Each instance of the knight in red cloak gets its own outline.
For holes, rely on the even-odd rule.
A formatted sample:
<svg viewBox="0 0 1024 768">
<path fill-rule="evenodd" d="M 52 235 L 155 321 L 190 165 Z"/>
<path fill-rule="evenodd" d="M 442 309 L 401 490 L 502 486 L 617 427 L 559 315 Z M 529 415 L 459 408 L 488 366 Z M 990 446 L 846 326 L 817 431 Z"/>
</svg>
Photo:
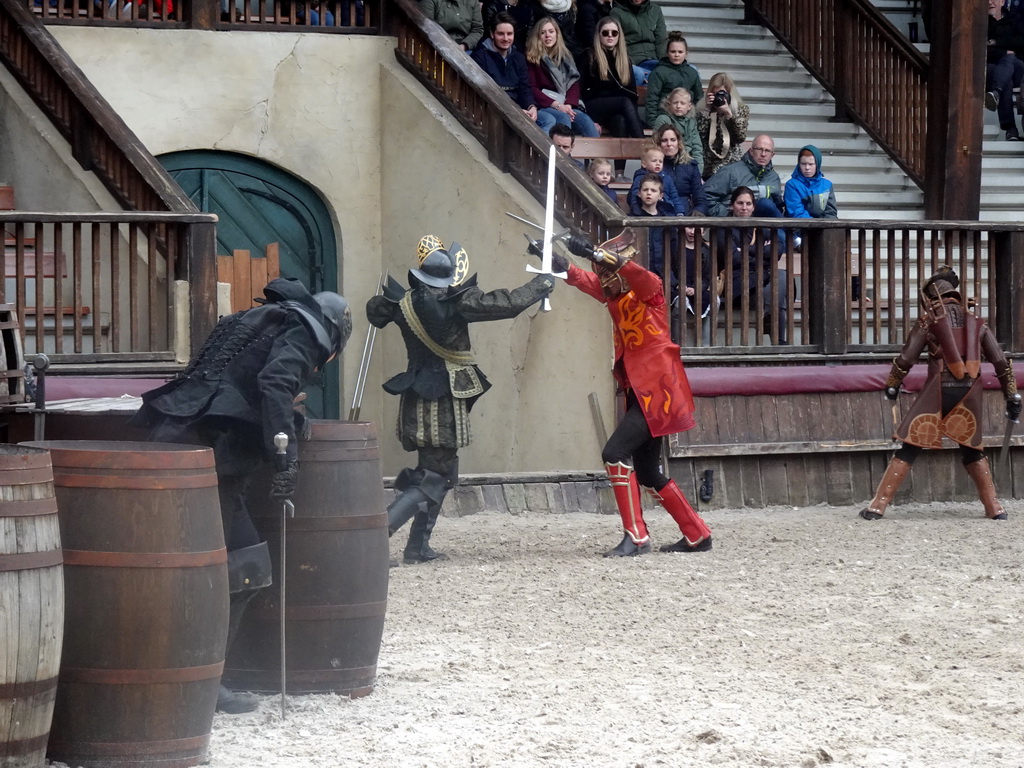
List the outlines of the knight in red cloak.
<svg viewBox="0 0 1024 768">
<path fill-rule="evenodd" d="M 980 372 L 982 358 L 992 363 L 1006 399 L 1008 419 L 1017 421 L 1022 410 L 1012 366 L 988 326 L 965 305 L 958 290 L 960 278 L 950 267 L 942 267 L 923 284 L 920 300 L 924 311 L 893 363 L 884 394 L 893 401 L 898 397 L 901 382 L 927 347 L 928 353 L 928 376 L 916 401 L 896 431 L 895 437 L 903 443 L 890 462 L 871 502 L 858 514 L 867 521 L 880 519 L 923 448 L 941 448 L 943 436 L 959 444 L 962 462 L 974 482 L 988 518 L 1006 521 L 1007 516 L 996 495 L 988 460 L 982 451 L 982 383 Z"/>
<path fill-rule="evenodd" d="M 641 511 L 641 485 L 671 515 L 683 534 L 678 542 L 660 547 L 663 552 L 702 552 L 712 549 L 711 531 L 687 501 L 675 482 L 664 475 L 661 461 L 663 436 L 694 428 L 694 403 L 678 347 L 671 339 L 661 278 L 633 261 L 632 233 L 625 233 L 596 249 L 583 238 L 571 237 L 566 244 L 571 252 L 592 262 L 594 272 L 586 272 L 554 254 L 554 272 L 567 271 L 567 283 L 605 304 L 614 323 L 614 377 L 619 388 L 626 393 L 625 415 L 601 451 L 625 532 L 624 539 L 604 556 L 609 557 L 640 555 L 651 551 L 651 540 Z"/>
</svg>

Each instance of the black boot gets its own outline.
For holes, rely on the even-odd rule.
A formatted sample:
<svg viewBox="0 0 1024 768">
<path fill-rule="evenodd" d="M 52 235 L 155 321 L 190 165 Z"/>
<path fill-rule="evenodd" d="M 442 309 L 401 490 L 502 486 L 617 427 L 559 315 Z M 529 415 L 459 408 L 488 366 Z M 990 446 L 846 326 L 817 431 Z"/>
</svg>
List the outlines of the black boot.
<svg viewBox="0 0 1024 768">
<path fill-rule="evenodd" d="M 226 649 L 230 649 L 238 632 L 244 612 L 248 604 L 258 591 L 272 583 L 272 569 L 267 542 L 228 552 L 229 618 Z M 260 699 L 253 694 L 232 691 L 221 684 L 218 693 L 216 711 L 232 714 L 239 714 L 253 711 L 258 708 Z"/>
<path fill-rule="evenodd" d="M 614 548 L 604 553 L 604 557 L 618 557 L 637 556 L 649 553 L 651 550 L 651 545 L 649 537 L 643 544 L 636 544 L 628 534 L 625 534 L 621 542 Z"/>
<path fill-rule="evenodd" d="M 710 551 L 712 548 L 712 538 L 708 536 L 696 544 L 692 545 L 687 541 L 685 537 L 673 544 L 665 545 L 660 547 L 660 552 L 672 552 L 693 553 Z"/>
<path fill-rule="evenodd" d="M 421 504 L 443 499 L 446 492 L 446 480 L 442 475 L 427 469 L 412 470 L 407 468 L 402 470 L 396 478 L 395 487 L 402 493 L 387 507 L 389 538 L 418 513 Z"/>
<path fill-rule="evenodd" d="M 418 564 L 438 560 L 445 560 L 447 556 L 432 549 L 429 544 L 431 534 L 441 510 L 442 502 L 432 502 L 426 505 L 426 510 L 417 512 L 410 530 L 410 535 L 403 554 L 403 562 L 408 565 Z"/>
</svg>

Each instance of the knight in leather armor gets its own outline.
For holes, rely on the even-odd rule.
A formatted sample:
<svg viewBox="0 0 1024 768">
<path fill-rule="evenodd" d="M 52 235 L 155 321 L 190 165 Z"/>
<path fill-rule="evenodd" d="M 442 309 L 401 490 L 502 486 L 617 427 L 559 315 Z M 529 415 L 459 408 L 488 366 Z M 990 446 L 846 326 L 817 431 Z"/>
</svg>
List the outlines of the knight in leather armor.
<svg viewBox="0 0 1024 768">
<path fill-rule="evenodd" d="M 996 495 L 988 460 L 982 451 L 983 386 L 980 371 L 982 359 L 992 363 L 1007 403 L 1007 417 L 1015 422 L 1019 418 L 1021 406 L 1011 362 L 1006 357 L 988 326 L 967 307 L 960 294 L 958 274 L 949 267 L 942 267 L 925 282 L 921 290 L 922 314 L 893 363 L 886 384 L 885 395 L 896 401 L 903 380 L 924 351 L 928 351 L 928 375 L 919 395 L 893 436 L 903 442 L 891 460 L 871 502 L 858 514 L 865 520 L 881 519 L 922 448 L 940 448 L 944 437 L 958 443 L 962 462 L 974 482 L 988 519 L 1005 520 L 1007 516 Z"/>
<path fill-rule="evenodd" d="M 641 507 L 641 487 L 670 514 L 683 535 L 677 542 L 659 547 L 662 552 L 695 553 L 712 549 L 711 531 L 673 480 L 664 475 L 661 457 L 664 436 L 694 428 L 694 404 L 678 345 L 671 340 L 662 279 L 633 260 L 632 233 L 627 232 L 595 248 L 583 238 L 569 237 L 567 247 L 574 254 L 590 260 L 594 271 L 583 270 L 554 253 L 551 263 L 555 272 L 567 271 L 567 283 L 606 305 L 613 322 L 614 342 L 613 376 L 620 391 L 626 394 L 625 414 L 603 448 L 602 456 L 625 533 L 620 543 L 605 553 L 605 557 L 637 556 L 650 552 L 652 545 Z"/>
<path fill-rule="evenodd" d="M 262 305 L 222 318 L 180 376 L 143 395 L 143 405 L 132 423 L 149 429 L 150 440 L 210 446 L 214 451 L 223 526 L 228 557 L 230 604 L 228 648 L 234 639 L 246 605 L 258 590 L 271 584 L 271 563 L 267 543 L 261 540 L 247 509 L 246 494 L 251 478 L 276 459 L 275 434 L 283 433 L 288 436 L 287 467 L 278 467 L 272 476 L 271 495 L 282 500 L 292 496 L 298 474 L 297 435 L 308 437 L 308 421 L 294 409 L 295 399 L 317 371 L 342 351 L 352 331 L 351 313 L 344 298 L 330 291 L 312 295 L 298 280 L 277 278 L 264 287 L 264 299 L 256 299 Z M 259 704 L 255 697 L 222 689 L 218 698 L 218 710 L 233 713 L 250 711 Z"/>
<path fill-rule="evenodd" d="M 389 536 L 412 520 L 402 560 L 406 564 L 418 564 L 444 557 L 429 545 L 446 494 L 458 483 L 458 450 L 472 442 L 469 414 L 474 404 L 491 386 L 475 362 L 469 331 L 469 323 L 513 318 L 548 295 L 555 284 L 551 275 L 538 275 L 520 288 L 483 292 L 477 285 L 476 274 L 467 278 L 468 256 L 456 242 L 446 249 L 436 235 L 423 236 L 418 247 L 419 267 L 409 270 L 409 290 L 389 276 L 381 295 L 373 296 L 365 306 L 369 322 L 380 329 L 393 322 L 400 328 L 407 351 L 408 368 L 383 384 L 384 391 L 400 397 L 397 435 L 406 451 L 417 451 L 418 466 L 401 470 L 394 483 L 399 494 L 388 508 Z"/>
</svg>

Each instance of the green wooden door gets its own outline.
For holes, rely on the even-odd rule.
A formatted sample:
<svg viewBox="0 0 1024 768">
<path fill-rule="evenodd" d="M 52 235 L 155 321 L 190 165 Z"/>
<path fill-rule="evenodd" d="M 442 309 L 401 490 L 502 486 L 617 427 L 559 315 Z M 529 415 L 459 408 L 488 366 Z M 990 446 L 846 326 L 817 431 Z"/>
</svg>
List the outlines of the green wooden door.
<svg viewBox="0 0 1024 768">
<path fill-rule="evenodd" d="M 248 156 L 216 151 L 187 151 L 160 156 L 159 160 L 185 192 L 202 211 L 217 214 L 217 253 L 227 255 L 236 250 L 247 250 L 253 254 L 263 254 L 268 243 L 279 243 L 281 276 L 299 279 L 312 292 L 338 290 L 337 277 L 336 241 L 329 211 L 315 191 L 303 181 L 267 163 Z M 339 418 L 341 410 L 337 360 L 329 364 L 307 390 L 308 398 L 304 403 L 312 418 Z"/>
</svg>

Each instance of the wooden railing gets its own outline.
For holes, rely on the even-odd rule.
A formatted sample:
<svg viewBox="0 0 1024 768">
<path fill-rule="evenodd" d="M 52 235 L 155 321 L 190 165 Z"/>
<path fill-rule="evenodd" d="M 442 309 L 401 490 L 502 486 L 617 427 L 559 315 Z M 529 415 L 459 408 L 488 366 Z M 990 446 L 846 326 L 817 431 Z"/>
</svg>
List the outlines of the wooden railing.
<svg viewBox="0 0 1024 768">
<path fill-rule="evenodd" d="M 801 220 L 797 229 L 793 220 L 691 218 L 685 224 L 704 232 L 706 258 L 695 258 L 687 275 L 684 232 L 677 219 L 628 219 L 630 227 L 659 227 L 647 230 L 653 237 L 662 237 L 678 287 L 666 280 L 666 300 L 675 307 L 672 312 L 673 335 L 691 356 L 765 352 L 855 358 L 889 356 L 901 346 L 919 315 L 919 287 L 941 264 L 953 267 L 961 277 L 960 293 L 995 330 L 1010 353 L 1024 353 L 1024 303 L 1013 299 L 1024 291 L 1024 225 L 965 222 L 902 222 Z M 726 235 L 734 226 L 745 234 L 736 240 L 762 242 L 772 243 L 764 253 L 750 247 L 735 261 Z M 687 311 L 684 289 L 687 284 L 695 288 Z M 720 301 L 716 287 L 720 272 L 723 286 Z M 733 292 L 734 277 L 738 286 L 755 288 Z M 782 223 L 785 239 L 776 237 Z M 801 237 L 799 252 L 792 246 Z"/>
<path fill-rule="evenodd" d="M 194 213 L 198 210 L 56 42 L 19 0 L 0 0 L 0 59 L 69 143 L 74 157 L 84 169 L 94 172 L 123 207 L 130 210 Z"/>
<path fill-rule="evenodd" d="M 154 0 L 148 3 L 129 0 L 27 0 L 27 9 L 46 23 L 73 25 L 131 26 L 142 27 L 252 30 L 256 31 L 279 30 L 352 34 L 380 34 L 380 0 Z"/>
<path fill-rule="evenodd" d="M 792 53 L 835 98 L 837 118 L 853 120 L 881 145 L 916 184 L 923 187 L 928 169 L 923 137 L 927 135 L 928 67 L 926 59 L 869 0 L 746 0 L 748 17 L 769 28 Z"/>
<path fill-rule="evenodd" d="M 118 363 L 121 368 L 133 363 L 177 362 L 208 335 L 216 321 L 216 263 L 214 229 L 217 216 L 206 214 L 118 213 L 0 213 L 4 242 L 0 303 L 13 304 L 20 319 L 25 355 L 46 352 L 57 364 L 76 365 Z M 175 338 L 175 303 L 187 301 L 192 322 L 188 339 Z M 175 280 L 188 281 L 188 295 L 175 297 L 175 284 Z"/>
</svg>

